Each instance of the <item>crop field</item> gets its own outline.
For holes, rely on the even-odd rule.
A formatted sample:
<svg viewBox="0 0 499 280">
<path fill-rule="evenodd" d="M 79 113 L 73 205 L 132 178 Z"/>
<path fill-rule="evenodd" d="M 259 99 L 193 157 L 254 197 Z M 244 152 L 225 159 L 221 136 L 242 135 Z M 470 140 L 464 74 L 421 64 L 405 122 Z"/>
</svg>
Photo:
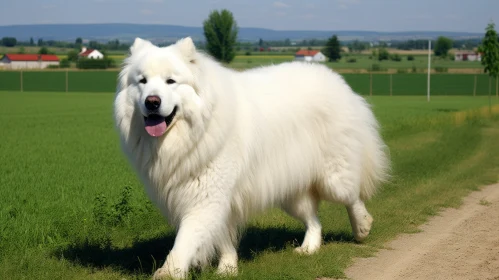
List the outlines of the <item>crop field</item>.
<svg viewBox="0 0 499 280">
<path fill-rule="evenodd" d="M 0 149 L 0 279 L 149 279 L 155 269 L 162 264 L 174 241 L 174 232 L 147 199 L 140 184 L 121 153 L 112 121 L 112 107 L 113 93 L 96 93 L 30 92 L 0 91 L 0 129 L 2 136 Z M 252 220 L 240 246 L 239 279 L 314 279 L 318 277 L 340 277 L 353 257 L 369 256 L 386 241 L 403 232 L 415 232 L 417 227 L 441 208 L 458 206 L 462 197 L 483 184 L 497 181 L 499 154 L 499 101 L 493 97 L 490 108 L 488 97 L 433 97 L 429 104 L 424 96 L 392 97 L 388 96 L 367 97 L 382 125 L 383 136 L 389 146 L 393 165 L 393 178 L 367 205 L 375 220 L 371 234 L 362 245 L 354 242 L 345 208 L 335 204 L 321 203 L 320 212 L 324 233 L 324 244 L 319 252 L 312 256 L 298 256 L 292 249 L 303 240 L 304 226 L 276 209 Z M 193 272 L 196 279 L 214 279 L 213 270 L 202 273 Z"/>
</svg>

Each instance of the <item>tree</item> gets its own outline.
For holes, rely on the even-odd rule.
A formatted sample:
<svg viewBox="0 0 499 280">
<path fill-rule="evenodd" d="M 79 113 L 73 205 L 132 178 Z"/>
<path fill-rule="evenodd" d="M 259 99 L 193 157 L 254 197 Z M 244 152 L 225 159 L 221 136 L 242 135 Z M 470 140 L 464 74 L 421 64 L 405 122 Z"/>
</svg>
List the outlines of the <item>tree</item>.
<svg viewBox="0 0 499 280">
<path fill-rule="evenodd" d="M 499 46 L 498 35 L 494 28 L 495 28 L 495 24 L 491 22 L 487 26 L 485 35 L 480 46 L 479 45 L 479 52 L 482 52 L 481 63 L 484 67 L 484 72 L 489 74 L 489 76 L 494 77 L 498 77 L 499 73 Z"/>
<path fill-rule="evenodd" d="M 81 49 L 83 42 L 82 38 L 78 37 L 75 41 L 75 46 L 73 46 L 77 49 Z"/>
<path fill-rule="evenodd" d="M 17 39 L 13 37 L 3 37 L 1 41 L 2 41 L 2 45 L 6 47 L 14 47 L 17 43 Z"/>
<path fill-rule="evenodd" d="M 435 55 L 440 57 L 444 58 L 447 56 L 448 52 L 452 47 L 453 46 L 453 42 L 452 39 L 443 36 L 439 36 L 437 40 L 434 47 L 434 51 Z"/>
<path fill-rule="evenodd" d="M 486 32 L 481 44 L 478 49 L 482 54 L 481 63 L 484 67 L 484 72 L 489 74 L 489 110 L 491 110 L 490 89 L 490 78 L 499 78 L 499 41 L 498 35 L 494 28 L 495 26 L 493 22 L 490 22 L 486 28 Z"/>
<path fill-rule="evenodd" d="M 43 47 L 39 49 L 38 54 L 49 54 L 49 52 L 47 48 L 45 47 Z"/>
<path fill-rule="evenodd" d="M 225 9 L 220 12 L 216 11 L 211 12 L 208 18 L 203 23 L 204 35 L 206 39 L 206 48 L 209 54 L 221 62 L 230 63 L 235 56 L 235 51 L 234 47 L 236 43 L 238 31 L 237 24 L 231 12 Z"/>
<path fill-rule="evenodd" d="M 366 42 L 361 42 L 357 40 L 353 40 L 348 46 L 351 52 L 355 52 L 359 53 L 369 48 L 369 44 Z"/>
<path fill-rule="evenodd" d="M 78 52 L 76 50 L 72 50 L 67 53 L 67 57 L 68 61 L 73 62 L 77 62 L 78 58 Z"/>
<path fill-rule="evenodd" d="M 43 39 L 39 38 L 38 41 L 37 46 L 39 46 L 40 47 L 44 45 L 44 43 Z"/>
<path fill-rule="evenodd" d="M 384 60 L 388 60 L 390 57 L 390 55 L 387 49 L 383 47 L 378 50 L 378 60 L 380 61 Z"/>
<path fill-rule="evenodd" d="M 342 58 L 341 57 L 341 50 L 340 43 L 336 35 L 334 35 L 330 38 L 329 38 L 324 49 L 323 48 L 324 55 L 328 57 L 329 62 L 337 61 Z"/>
<path fill-rule="evenodd" d="M 35 45 L 33 37 L 30 38 L 30 43 L 29 44 L 30 46 L 34 46 Z"/>
</svg>

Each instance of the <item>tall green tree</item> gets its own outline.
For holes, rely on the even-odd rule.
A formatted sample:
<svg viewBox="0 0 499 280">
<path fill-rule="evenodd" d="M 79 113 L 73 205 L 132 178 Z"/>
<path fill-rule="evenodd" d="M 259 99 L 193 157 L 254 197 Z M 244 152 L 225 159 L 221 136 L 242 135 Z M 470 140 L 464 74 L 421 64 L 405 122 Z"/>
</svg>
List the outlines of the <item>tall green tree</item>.
<svg viewBox="0 0 499 280">
<path fill-rule="evenodd" d="M 231 12 L 225 9 L 211 12 L 208 18 L 203 23 L 204 34 L 206 39 L 206 48 L 209 54 L 221 62 L 229 63 L 235 58 L 235 45 L 237 40 L 238 30 L 237 24 Z"/>
<path fill-rule="evenodd" d="M 498 78 L 499 74 L 499 46 L 498 35 L 495 29 L 495 24 L 492 22 L 487 25 L 486 32 L 481 44 L 478 49 L 482 54 L 481 63 L 484 67 L 484 72 L 489 74 L 489 76 Z"/>
<path fill-rule="evenodd" d="M 337 61 L 342 58 L 341 57 L 341 49 L 340 42 L 335 34 L 326 42 L 326 45 L 323 50 L 325 56 L 328 57 L 329 62 Z"/>
<path fill-rule="evenodd" d="M 443 58 L 447 56 L 448 52 L 452 47 L 453 46 L 453 42 L 452 39 L 443 36 L 439 36 L 437 39 L 437 40 L 434 47 L 434 53 L 435 55 Z"/>
<path fill-rule="evenodd" d="M 489 78 L 495 78 L 495 79 L 499 78 L 499 40 L 497 32 L 495 30 L 495 24 L 491 21 L 486 28 L 486 32 L 481 44 L 478 49 L 482 54 L 481 63 L 484 67 L 484 72 L 489 74 Z M 490 79 L 489 80 L 489 110 L 491 110 L 490 89 Z"/>
<path fill-rule="evenodd" d="M 75 49 L 81 50 L 80 49 L 82 48 L 83 42 L 82 38 L 78 37 L 75 41 L 75 46 L 74 44 Z"/>
</svg>

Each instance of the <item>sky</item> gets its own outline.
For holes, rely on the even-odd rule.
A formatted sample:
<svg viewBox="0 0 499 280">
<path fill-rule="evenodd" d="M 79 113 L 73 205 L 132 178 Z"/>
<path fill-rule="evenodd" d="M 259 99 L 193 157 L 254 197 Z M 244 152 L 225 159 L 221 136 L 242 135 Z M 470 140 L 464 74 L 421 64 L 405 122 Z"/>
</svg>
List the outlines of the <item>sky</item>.
<svg viewBox="0 0 499 280">
<path fill-rule="evenodd" d="M 202 27 L 202 22 L 212 10 L 228 9 L 232 12 L 239 27 L 256 27 L 280 30 L 358 30 L 391 32 L 396 31 L 443 31 L 482 32 L 491 20 L 499 25 L 499 0 L 325 0 L 175 0 L 15 0 L 2 0 L 2 12 L 0 18 L 0 25 L 76 23 L 120 23 L 165 24 Z"/>
</svg>

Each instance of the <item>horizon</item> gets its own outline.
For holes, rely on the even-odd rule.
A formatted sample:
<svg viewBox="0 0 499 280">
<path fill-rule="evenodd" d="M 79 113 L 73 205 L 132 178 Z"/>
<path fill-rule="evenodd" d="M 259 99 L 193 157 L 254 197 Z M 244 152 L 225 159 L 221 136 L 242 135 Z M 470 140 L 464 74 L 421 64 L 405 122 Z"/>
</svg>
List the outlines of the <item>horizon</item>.
<svg viewBox="0 0 499 280">
<path fill-rule="evenodd" d="M 320 30 L 308 29 L 310 30 L 302 29 L 275 29 L 263 27 L 245 26 L 238 26 L 239 29 L 243 28 L 246 29 L 259 29 L 277 31 L 318 32 L 316 31 L 325 32 L 362 32 L 385 33 L 410 33 L 414 32 L 437 33 L 441 32 L 450 33 L 462 33 L 479 34 L 483 34 L 486 32 L 461 31 L 439 30 L 402 30 L 384 31 L 365 29 L 342 29 Z M 148 23 L 140 23 L 118 22 L 98 22 L 94 23 L 40 23 L 14 24 L 4 25 L 0 24 L 0 27 L 30 26 L 49 26 L 72 25 L 134 25 L 157 26 L 173 26 L 177 27 L 198 28 L 202 28 L 202 25 L 197 26 L 183 25 L 174 24 Z"/>
<path fill-rule="evenodd" d="M 305 3 L 298 0 L 281 0 L 277 1 L 255 0 L 251 1 L 237 0 L 213 0 L 203 1 L 187 0 L 180 2 L 172 2 L 164 0 L 89 0 L 83 3 L 75 0 L 46 0 L 42 2 L 37 0 L 11 0 L 3 5 L 4 11 L 9 11 L 0 18 L 0 26 L 36 25 L 49 24 L 139 24 L 171 25 L 189 27 L 202 27 L 202 23 L 212 10 L 226 9 L 232 12 L 239 28 L 261 28 L 279 31 L 362 31 L 390 33 L 397 32 L 453 32 L 484 33 L 487 25 L 490 21 L 499 22 L 499 15 L 495 11 L 499 10 L 499 1 L 489 0 L 463 1 L 431 0 L 409 1 L 377 0 L 312 0 Z M 77 13 L 70 12 L 77 9 Z"/>
</svg>

